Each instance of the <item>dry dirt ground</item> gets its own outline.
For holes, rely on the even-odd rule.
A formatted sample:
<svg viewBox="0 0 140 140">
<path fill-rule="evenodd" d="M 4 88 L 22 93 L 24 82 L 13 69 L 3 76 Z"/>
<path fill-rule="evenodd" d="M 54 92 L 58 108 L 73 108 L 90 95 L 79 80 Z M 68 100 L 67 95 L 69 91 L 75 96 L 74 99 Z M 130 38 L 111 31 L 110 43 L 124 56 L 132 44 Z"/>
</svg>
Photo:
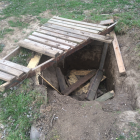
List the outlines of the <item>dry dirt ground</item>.
<svg viewBox="0 0 140 140">
<path fill-rule="evenodd" d="M 129 138 L 129 133 L 132 129 L 132 126 L 128 124 L 131 122 L 139 124 L 140 120 L 140 116 L 139 112 L 133 110 L 140 108 L 139 80 L 140 76 L 139 70 L 140 72 L 139 61 L 140 63 L 139 52 L 139 48 L 135 47 L 140 43 L 140 30 L 135 28 L 129 31 L 124 35 L 117 35 L 120 46 L 124 62 L 126 69 L 127 75 L 119 78 L 119 75 L 114 53 L 112 49 L 109 50 L 109 56 L 106 61 L 108 61 L 106 68 L 106 71 L 110 69 L 110 73 L 106 73 L 107 77 L 112 81 L 110 89 L 111 88 L 115 90 L 115 97 L 112 99 L 101 103 L 94 101 L 79 101 L 68 96 L 59 95 L 58 93 L 47 86 L 48 100 L 47 105 L 43 104 L 40 109 L 41 116 L 40 117 L 35 124 L 40 134 L 40 140 L 104 140 L 114 140 L 120 136 L 124 136 L 126 139 Z M 4 50 L 0 54 L 0 59 L 9 53 L 17 46 L 17 42 L 14 41 L 26 38 L 31 32 L 39 28 L 40 24 L 36 17 L 27 16 L 23 16 L 22 20 L 30 24 L 27 28 L 22 30 L 14 27 L 14 33 L 7 35 L 2 39 L 0 39 L 0 43 L 5 44 Z M 58 84 L 54 67 L 49 67 L 44 73 L 45 78 L 49 80 L 56 88 L 58 88 Z M 81 56 L 81 60 L 85 58 L 87 52 L 88 57 L 86 60 L 94 59 L 89 56 L 95 51 L 91 49 L 91 51 L 87 50 L 88 51 L 82 50 L 75 54 Z M 5 20 L 1 21 L 0 20 L 0 24 L 3 29 L 9 26 L 7 21 L 15 18 L 11 17 Z M 40 15 L 45 18 L 50 18 L 51 16 L 48 11 L 47 11 Z M 133 137 L 137 137 L 138 133 L 134 133 Z M 72 62 L 74 62 L 75 58 L 73 55 L 72 59 L 73 58 Z M 91 48 L 92 45 L 88 47 Z"/>
</svg>

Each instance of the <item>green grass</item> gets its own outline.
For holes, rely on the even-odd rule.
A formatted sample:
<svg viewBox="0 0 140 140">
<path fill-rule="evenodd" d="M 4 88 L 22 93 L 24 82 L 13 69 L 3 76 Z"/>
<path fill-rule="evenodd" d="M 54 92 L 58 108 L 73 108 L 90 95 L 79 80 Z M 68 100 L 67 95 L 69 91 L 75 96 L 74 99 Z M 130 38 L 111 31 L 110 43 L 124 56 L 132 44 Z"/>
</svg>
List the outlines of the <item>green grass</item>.
<svg viewBox="0 0 140 140">
<path fill-rule="evenodd" d="M 4 44 L 0 43 L 0 53 L 4 50 L 2 49 L 6 46 Z"/>
<path fill-rule="evenodd" d="M 32 55 L 33 57 L 33 52 L 30 50 L 23 48 L 21 48 L 20 53 L 17 55 L 11 58 L 10 61 L 14 62 L 15 63 L 20 64 L 24 66 L 27 66 L 29 61 L 28 59 L 31 59 Z"/>
<path fill-rule="evenodd" d="M 4 84 L 6 82 L 0 79 L 0 85 Z"/>
<path fill-rule="evenodd" d="M 37 17 L 38 20 L 40 20 L 40 24 L 42 25 L 46 23 L 49 19 L 45 18 Z"/>
<path fill-rule="evenodd" d="M 21 22 L 18 20 L 15 22 L 10 20 L 9 22 L 8 20 L 8 22 L 11 27 L 15 27 L 24 28 L 28 26 L 28 24 L 23 22 Z"/>
<path fill-rule="evenodd" d="M 28 89 L 32 87 L 29 86 L 29 79 L 25 80 L 20 89 L 4 91 L 6 92 L 8 96 L 7 97 L 3 97 L 0 93 L 0 109 L 1 107 L 0 115 L 0 119 L 3 124 L 4 124 L 7 133 L 6 140 L 18 140 L 22 139 L 25 140 L 29 140 L 29 133 L 31 125 L 33 122 L 33 121 L 37 119 L 39 115 L 39 108 L 42 103 L 42 101 L 37 98 L 40 94 L 33 90 L 29 91 Z"/>
<path fill-rule="evenodd" d="M 84 2 L 84 0 L 34 0 L 20 0 L 22 1 L 16 0 L 10 0 L 8 1 L 12 3 L 5 9 L 4 9 L 2 14 L 5 15 L 5 19 L 6 18 L 10 16 L 15 16 L 19 17 L 22 15 L 31 15 L 35 16 L 47 10 L 51 10 L 52 14 L 62 16 L 62 17 L 74 19 L 79 20 L 87 19 L 96 22 L 106 19 L 110 18 L 113 16 L 115 16 L 119 22 L 117 26 L 116 27 L 116 31 L 119 33 L 124 33 L 130 28 L 134 26 L 140 27 L 140 13 L 139 15 L 140 9 L 140 0 L 135 0 L 135 2 L 130 1 L 126 0 L 117 0 L 119 1 L 111 0 L 107 0 L 109 1 L 103 0 L 93 0 L 89 3 Z M 85 10 L 94 10 L 92 11 L 90 16 L 86 17 L 84 13 Z M 113 13 L 114 9 L 120 9 L 118 10 L 119 12 L 117 13 Z M 43 23 L 47 21 L 44 19 L 41 19 L 42 24 Z M 103 14 L 111 14 L 111 16 L 109 15 L 100 15 Z"/>
<path fill-rule="evenodd" d="M 0 30 L 0 38 L 2 38 L 7 34 L 11 34 L 14 30 L 9 28 L 5 28 L 2 30 Z"/>
</svg>

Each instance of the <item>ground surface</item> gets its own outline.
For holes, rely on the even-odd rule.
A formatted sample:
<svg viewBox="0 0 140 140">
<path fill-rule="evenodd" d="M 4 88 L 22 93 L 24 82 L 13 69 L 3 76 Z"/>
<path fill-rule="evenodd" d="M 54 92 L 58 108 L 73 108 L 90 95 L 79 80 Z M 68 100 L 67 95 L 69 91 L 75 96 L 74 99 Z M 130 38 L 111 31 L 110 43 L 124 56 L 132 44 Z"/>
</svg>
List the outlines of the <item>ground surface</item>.
<svg viewBox="0 0 140 140">
<path fill-rule="evenodd" d="M 127 75 L 123 77 L 119 77 L 116 61 L 113 53 L 110 53 L 111 57 L 107 59 L 113 59 L 110 61 L 109 68 L 111 69 L 110 73 L 114 76 L 109 78 L 114 80 L 114 89 L 116 94 L 114 98 L 103 103 L 102 104 L 94 101 L 89 102 L 85 101 L 78 101 L 70 97 L 60 95 L 55 91 L 47 87 L 48 99 L 48 103 L 44 102 L 40 109 L 40 117 L 35 121 L 29 121 L 30 124 L 34 123 L 38 130 L 41 134 L 40 139 L 43 140 L 46 138 L 48 140 L 103 140 L 101 139 L 110 140 L 120 139 L 140 140 L 140 134 L 139 132 L 140 128 L 140 116 L 139 111 L 140 105 L 139 84 L 140 72 L 139 74 L 140 68 L 139 64 L 140 62 L 139 54 L 140 52 L 140 29 L 136 27 L 129 29 L 127 24 L 131 25 L 131 21 L 140 20 L 138 19 L 133 19 L 128 15 L 132 15 L 134 17 L 129 9 L 134 8 L 127 5 L 130 5 L 126 1 L 125 8 L 121 10 L 113 5 L 114 9 L 106 10 L 108 8 L 104 7 L 102 11 L 97 11 L 101 14 L 111 14 L 109 17 L 112 17 L 113 13 L 120 13 L 128 10 L 128 14 L 124 13 L 120 16 L 121 21 L 125 17 L 127 17 L 125 21 L 125 26 L 123 26 L 121 33 L 126 33 L 121 35 L 117 35 L 123 58 L 127 73 Z M 5 19 L 0 20 L 1 32 L 0 44 L 5 44 L 3 50 L 0 54 L 0 59 L 17 47 L 17 42 L 21 39 L 26 38 L 30 33 L 38 28 L 45 21 L 39 20 L 38 16 L 28 15 L 24 15 L 19 18 L 19 17 L 10 16 Z M 98 17 L 94 16 L 94 11 L 97 12 L 95 9 L 88 7 L 90 10 L 85 9 L 79 10 L 74 9 L 70 10 L 65 13 L 65 9 L 60 8 L 65 6 L 65 4 L 71 6 L 73 4 L 66 3 L 63 5 L 60 0 L 56 5 L 61 9 L 54 10 L 56 15 L 58 12 L 63 13 L 65 17 L 75 18 L 80 20 L 84 18 L 85 21 L 89 21 L 93 20 L 93 16 L 96 21 L 106 17 L 102 16 L 104 15 Z M 8 121 L 7 126 L 3 126 L 1 122 L 0 127 L 1 132 L 0 134 L 1 138 L 10 140 L 15 139 L 23 139 L 25 138 L 21 136 L 26 134 L 25 140 L 26 139 L 29 139 L 29 133 L 22 134 L 20 131 L 18 134 L 13 133 L 18 129 L 18 122 L 11 121 L 15 119 L 10 119 L 11 114 L 5 117 Z M 56 87 L 58 87 L 57 79 L 56 77 L 55 70 L 53 67 L 45 71 L 46 78 Z M 39 90 L 41 94 L 47 91 L 41 86 L 42 92 L 39 87 L 36 86 L 32 77 L 32 86 L 25 88 L 24 85 L 21 88 L 19 93 L 25 92 L 26 93 L 34 89 Z M 48 7 L 48 9 L 39 15 L 39 17 L 48 19 L 53 16 Z M 13 91 L 13 90 L 0 94 L 2 100 L 7 98 Z M 11 3 L 0 2 L 0 10 L 3 9 Z M 15 27 L 11 26 L 10 21 L 19 21 Z M 89 0 L 87 1 L 82 0 L 89 6 L 92 1 Z M 10 130 L 10 137 L 8 137 L 8 128 L 14 128 L 13 130 Z M 136 11 L 140 10 L 139 9 L 138 5 L 134 4 Z M 13 106 L 17 105 L 17 101 L 13 102 Z M 31 125 L 29 127 L 28 132 L 30 132 Z M 19 130 L 23 131 L 23 129 L 19 127 Z M 20 115 L 25 114 L 21 112 Z M 132 0 L 131 3 L 135 3 Z M 18 94 L 14 97 L 16 97 L 20 94 Z M 27 116 L 26 119 L 30 119 Z M 90 54 L 88 52 L 87 56 Z M 75 5 L 72 6 L 75 8 Z M 3 18 L 3 15 L 0 16 Z M 135 109 L 135 111 L 131 110 Z M 13 127 L 13 123 L 15 126 Z M 133 23 L 137 24 L 136 22 Z M 21 24 L 18 23 L 25 23 Z"/>
</svg>

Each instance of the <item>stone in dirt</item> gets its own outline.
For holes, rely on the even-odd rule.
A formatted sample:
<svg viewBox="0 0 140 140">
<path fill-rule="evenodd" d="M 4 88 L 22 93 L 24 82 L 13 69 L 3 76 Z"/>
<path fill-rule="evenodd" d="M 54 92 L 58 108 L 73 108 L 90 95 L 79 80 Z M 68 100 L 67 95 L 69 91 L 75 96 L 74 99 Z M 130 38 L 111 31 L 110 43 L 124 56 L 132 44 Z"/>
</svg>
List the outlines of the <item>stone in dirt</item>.
<svg viewBox="0 0 140 140">
<path fill-rule="evenodd" d="M 31 126 L 30 139 L 33 140 L 38 140 L 40 138 L 40 134 L 35 125 L 34 124 Z"/>
</svg>

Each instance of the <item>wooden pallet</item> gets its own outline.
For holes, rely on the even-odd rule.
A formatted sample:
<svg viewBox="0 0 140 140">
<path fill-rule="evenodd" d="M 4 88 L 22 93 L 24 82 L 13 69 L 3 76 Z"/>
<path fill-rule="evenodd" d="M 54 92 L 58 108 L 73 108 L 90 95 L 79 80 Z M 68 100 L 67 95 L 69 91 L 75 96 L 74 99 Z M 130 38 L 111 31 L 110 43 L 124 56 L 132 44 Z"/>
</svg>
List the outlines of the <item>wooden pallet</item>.
<svg viewBox="0 0 140 140">
<path fill-rule="evenodd" d="M 97 24 L 90 23 L 73 20 L 54 16 L 53 18 L 52 18 L 45 24 L 36 31 L 34 32 L 30 35 L 24 40 L 19 42 L 19 47 L 5 57 L 1 60 L 0 61 L 0 79 L 7 81 L 7 84 L 0 86 L 0 90 L 6 87 L 8 88 L 15 85 L 25 78 L 28 77 L 33 76 L 38 70 L 41 71 L 45 69 L 58 61 L 62 60 L 67 56 L 82 48 L 88 44 L 91 43 L 92 40 L 96 40 L 107 43 L 111 43 L 112 41 L 113 40 L 108 37 L 102 35 L 104 35 L 110 32 L 115 27 L 113 26 L 105 26 Z M 20 47 L 23 47 L 44 55 L 51 57 L 49 60 L 31 69 L 9 61 L 9 59 L 19 53 Z"/>
</svg>

